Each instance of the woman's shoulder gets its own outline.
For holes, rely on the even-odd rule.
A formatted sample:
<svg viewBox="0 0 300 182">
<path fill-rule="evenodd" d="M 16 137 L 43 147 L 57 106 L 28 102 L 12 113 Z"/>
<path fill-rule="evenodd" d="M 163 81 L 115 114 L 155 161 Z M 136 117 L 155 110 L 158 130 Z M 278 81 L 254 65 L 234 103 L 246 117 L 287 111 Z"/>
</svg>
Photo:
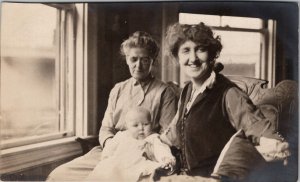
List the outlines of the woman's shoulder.
<svg viewBox="0 0 300 182">
<path fill-rule="evenodd" d="M 184 87 L 182 89 L 181 96 L 185 94 L 192 89 L 192 82 L 190 81 L 188 81 L 184 83 Z"/>
<path fill-rule="evenodd" d="M 168 84 L 159 79 L 154 77 L 152 81 L 152 84 L 155 86 L 166 88 L 168 87 Z"/>
<path fill-rule="evenodd" d="M 221 83 L 228 85 L 230 85 L 235 86 L 234 82 L 233 82 L 226 76 L 222 74 L 218 73 L 216 73 L 216 82 Z"/>
<path fill-rule="evenodd" d="M 130 86 L 131 80 L 131 78 L 128 79 L 117 83 L 116 83 L 112 89 L 111 90 L 111 94 L 114 95 L 118 93 L 122 90 L 123 90 L 127 87 Z"/>
<path fill-rule="evenodd" d="M 229 89 L 234 88 L 234 89 L 238 89 L 239 87 L 227 77 L 222 74 L 217 73 L 216 75 L 216 79 L 214 84 L 213 87 L 215 91 L 219 93 L 222 92 L 226 93 Z"/>
<path fill-rule="evenodd" d="M 132 80 L 132 78 L 129 78 L 125 80 L 117 83 L 114 85 L 113 89 L 121 88 L 126 86 L 130 84 Z"/>
<path fill-rule="evenodd" d="M 153 78 L 150 88 L 151 86 L 153 90 L 160 92 L 160 94 L 167 96 L 171 96 L 170 95 L 174 96 L 176 95 L 173 86 L 160 80 L 156 78 Z"/>
</svg>

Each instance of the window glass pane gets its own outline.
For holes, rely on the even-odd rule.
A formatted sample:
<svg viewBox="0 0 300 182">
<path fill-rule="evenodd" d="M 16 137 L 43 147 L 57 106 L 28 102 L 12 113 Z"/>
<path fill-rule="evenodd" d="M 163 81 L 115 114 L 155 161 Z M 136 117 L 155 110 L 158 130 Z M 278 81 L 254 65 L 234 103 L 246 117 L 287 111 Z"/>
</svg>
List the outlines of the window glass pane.
<svg viewBox="0 0 300 182">
<path fill-rule="evenodd" d="M 183 13 L 179 13 L 179 23 L 184 24 L 197 24 L 201 22 L 202 22 L 209 26 L 220 26 L 220 16 L 214 15 L 209 15 L 197 14 Z"/>
<path fill-rule="evenodd" d="M 1 137 L 2 141 L 30 136 L 46 134 L 59 131 L 59 111 L 58 78 L 56 54 L 57 46 L 55 40 L 55 35 L 57 16 L 57 9 L 45 5 L 37 4 L 9 3 L 2 3 L 1 28 L 1 95 Z"/>
<path fill-rule="evenodd" d="M 262 20 L 257 18 L 239 17 L 226 16 L 222 16 L 221 19 L 221 26 L 226 26 L 238 28 L 242 28 L 257 29 L 261 29 L 262 27 Z"/>
<path fill-rule="evenodd" d="M 261 51 L 260 45 L 261 33 L 251 32 L 227 31 L 216 31 L 215 29 L 215 34 L 221 36 L 221 40 L 223 47 L 220 56 L 217 61 L 224 63 L 224 69 L 222 72 L 223 74 L 232 75 L 240 75 L 254 77 L 258 78 L 259 77 L 258 73 L 259 69 L 258 69 L 260 61 L 260 49 Z"/>
</svg>

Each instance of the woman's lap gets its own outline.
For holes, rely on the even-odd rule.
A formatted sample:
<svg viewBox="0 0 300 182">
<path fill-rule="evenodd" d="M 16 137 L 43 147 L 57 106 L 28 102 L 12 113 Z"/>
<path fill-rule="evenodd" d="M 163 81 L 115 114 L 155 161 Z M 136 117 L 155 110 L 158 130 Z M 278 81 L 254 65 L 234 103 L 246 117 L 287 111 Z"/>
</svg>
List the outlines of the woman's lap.
<svg viewBox="0 0 300 182">
<path fill-rule="evenodd" d="M 85 179 L 93 170 L 99 162 L 101 158 L 102 149 L 98 146 L 96 147 L 95 147 L 89 152 L 83 156 L 77 158 L 69 162 L 58 167 L 52 171 L 48 177 L 48 181 L 81 181 Z"/>
</svg>

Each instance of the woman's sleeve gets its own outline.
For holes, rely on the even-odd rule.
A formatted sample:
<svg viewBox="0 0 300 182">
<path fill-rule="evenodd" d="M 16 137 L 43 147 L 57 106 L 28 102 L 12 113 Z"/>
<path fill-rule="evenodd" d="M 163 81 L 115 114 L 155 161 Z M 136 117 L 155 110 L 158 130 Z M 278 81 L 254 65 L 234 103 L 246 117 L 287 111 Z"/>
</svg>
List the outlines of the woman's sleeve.
<svg viewBox="0 0 300 182">
<path fill-rule="evenodd" d="M 174 158 L 175 159 L 171 152 L 170 147 L 167 145 L 161 142 L 161 141 L 158 136 L 155 139 L 154 137 L 153 144 L 153 150 L 154 156 L 156 160 L 156 161 L 160 162 L 164 162 L 164 159 L 170 159 Z"/>
<path fill-rule="evenodd" d="M 231 123 L 236 129 L 236 130 L 243 129 L 247 137 L 251 139 L 254 144 L 259 144 L 259 138 L 262 136 L 269 138 L 272 138 L 280 140 L 281 138 L 275 131 L 271 121 L 263 115 L 260 109 L 254 105 L 249 97 L 241 90 L 235 87 L 228 90 L 225 96 L 225 109 Z"/>
<path fill-rule="evenodd" d="M 176 113 L 177 107 L 177 99 L 175 94 L 173 90 L 169 87 L 168 86 L 162 94 L 162 97 L 160 109 L 160 114 L 159 123 L 161 127 L 160 133 L 161 132 L 163 132 L 168 126 L 170 124 Z"/>
<path fill-rule="evenodd" d="M 120 132 L 118 132 L 115 137 L 111 140 L 105 148 L 104 147 L 101 155 L 101 159 L 104 159 L 109 157 L 113 155 L 117 148 L 121 139 L 122 139 L 122 133 Z"/>
<path fill-rule="evenodd" d="M 115 134 L 116 132 L 113 120 L 113 113 L 115 109 L 115 105 L 117 101 L 117 96 L 119 91 L 119 87 L 117 84 L 111 91 L 109 96 L 107 108 L 105 112 L 101 127 L 99 133 L 99 141 L 101 146 L 104 147 L 105 143 L 105 142 L 108 138 L 112 138 Z"/>
<path fill-rule="evenodd" d="M 179 115 L 178 111 L 170 124 L 164 132 L 159 136 L 161 141 L 166 144 L 170 146 L 174 146 L 178 147 L 179 145 L 176 127 L 177 122 L 178 122 Z"/>
</svg>

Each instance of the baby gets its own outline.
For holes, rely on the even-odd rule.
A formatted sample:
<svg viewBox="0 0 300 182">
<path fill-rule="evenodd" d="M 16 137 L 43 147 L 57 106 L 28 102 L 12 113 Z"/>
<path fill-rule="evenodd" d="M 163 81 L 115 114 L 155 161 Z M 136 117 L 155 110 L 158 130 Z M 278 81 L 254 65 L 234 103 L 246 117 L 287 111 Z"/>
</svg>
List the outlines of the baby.
<svg viewBox="0 0 300 182">
<path fill-rule="evenodd" d="M 173 155 L 172 155 L 169 147 L 161 142 L 157 133 L 153 133 L 151 129 L 151 114 L 147 109 L 139 107 L 130 108 L 125 117 L 126 125 L 127 130 L 118 132 L 110 142 L 104 147 L 101 158 L 102 159 L 86 180 L 121 181 L 137 181 L 152 174 L 157 168 L 161 168 L 168 169 L 172 171 L 176 161 Z"/>
</svg>

